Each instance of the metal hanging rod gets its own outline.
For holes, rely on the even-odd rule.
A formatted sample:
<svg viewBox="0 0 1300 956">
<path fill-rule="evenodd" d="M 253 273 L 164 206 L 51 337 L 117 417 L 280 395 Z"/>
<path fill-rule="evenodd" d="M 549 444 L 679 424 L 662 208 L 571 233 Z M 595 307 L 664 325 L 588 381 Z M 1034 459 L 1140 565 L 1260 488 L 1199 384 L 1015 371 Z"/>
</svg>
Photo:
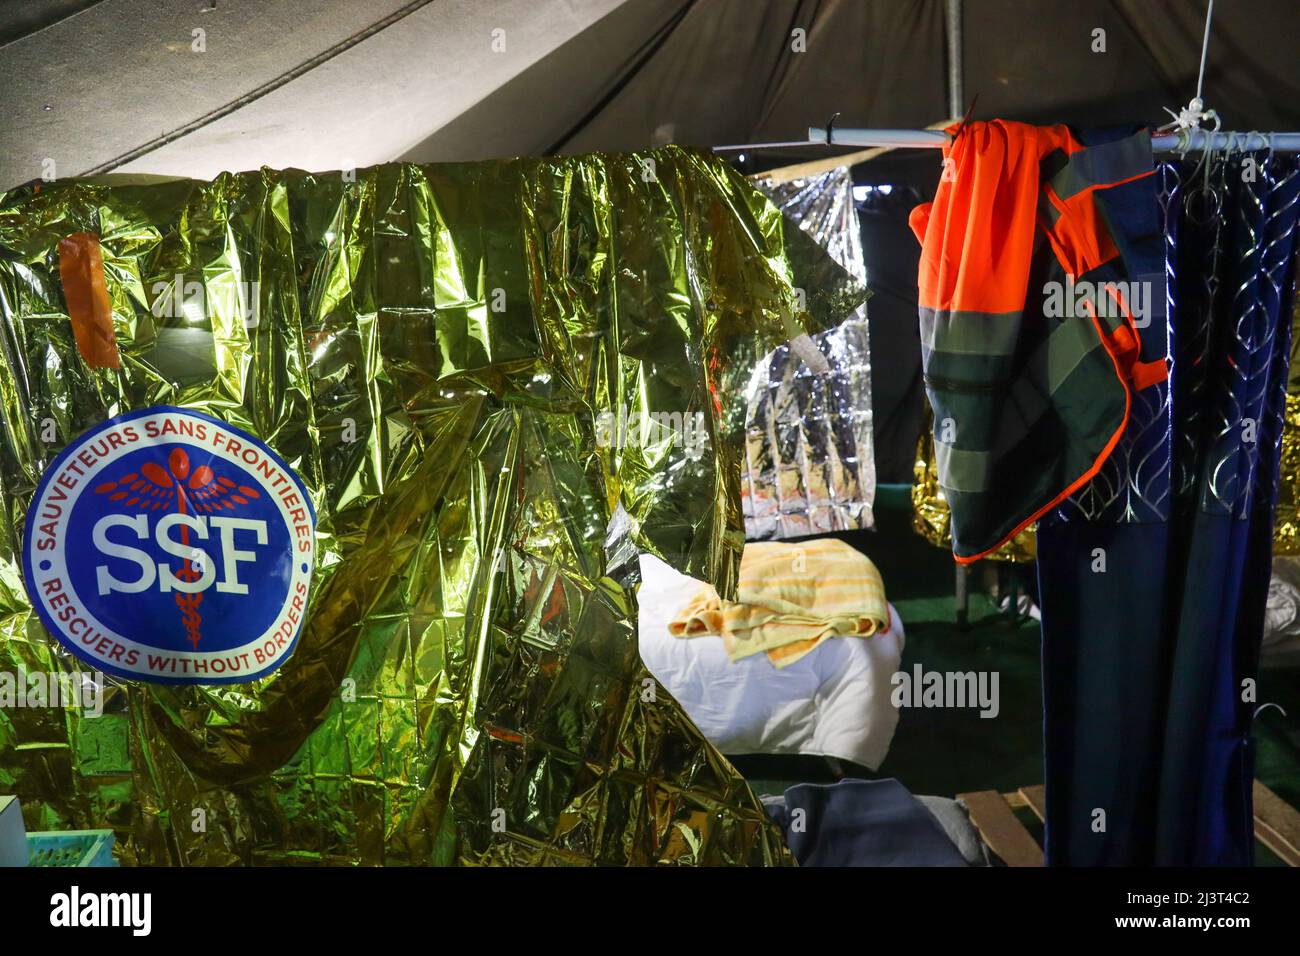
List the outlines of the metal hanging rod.
<svg viewBox="0 0 1300 956">
<path fill-rule="evenodd" d="M 806 148 L 811 145 L 822 145 L 806 140 L 796 140 L 794 141 L 784 141 L 744 144 L 719 145 L 711 147 L 713 152 L 719 153 L 726 152 L 744 152 L 756 150 L 802 147 Z"/>
<path fill-rule="evenodd" d="M 806 148 L 813 146 L 875 147 L 888 149 L 907 148 L 941 148 L 949 143 L 951 137 L 943 131 L 898 129 L 870 129 L 834 127 L 829 138 L 824 127 L 809 128 L 809 139 L 801 140 L 715 146 L 713 152 L 744 152 L 756 150 L 788 148 Z M 1232 146 L 1238 149 L 1271 149 L 1277 152 L 1300 152 L 1300 132 L 1279 132 L 1273 133 L 1194 130 L 1187 134 L 1186 150 L 1224 150 Z M 1179 150 L 1179 133 L 1157 133 L 1152 136 L 1153 151 L 1159 153 Z"/>
<path fill-rule="evenodd" d="M 1152 146 L 1154 152 L 1169 152 L 1181 149 L 1193 150 L 1258 149 L 1271 149 L 1278 152 L 1300 152 L 1300 132 L 1250 133 L 1198 130 L 1152 135 Z M 841 146 L 903 148 L 940 148 L 951 142 L 951 135 L 940 130 L 866 129 L 834 126 L 830 131 L 823 127 L 810 127 L 808 141 L 800 145 L 816 144 Z"/>
</svg>

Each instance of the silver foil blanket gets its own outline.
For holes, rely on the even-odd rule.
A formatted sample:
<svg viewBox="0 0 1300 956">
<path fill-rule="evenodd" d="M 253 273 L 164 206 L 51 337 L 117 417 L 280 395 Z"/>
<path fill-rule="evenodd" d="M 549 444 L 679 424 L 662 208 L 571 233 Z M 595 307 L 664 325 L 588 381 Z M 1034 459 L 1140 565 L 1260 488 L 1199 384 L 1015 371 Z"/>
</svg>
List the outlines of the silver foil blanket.
<svg viewBox="0 0 1300 956">
<path fill-rule="evenodd" d="M 825 359 L 824 365 L 793 343 L 782 345 L 758 363 L 749 387 L 746 426 L 746 458 L 742 480 L 742 502 L 747 540 L 787 539 L 821 533 L 872 527 L 876 478 L 872 441 L 871 366 L 866 305 L 860 305 L 837 327 L 812 337 L 812 343 Z M 859 224 L 852 200 L 852 180 L 845 166 L 814 177 L 779 183 L 761 180 L 756 184 L 803 232 L 821 244 L 846 271 L 865 283 L 866 275 Z"/>
</svg>

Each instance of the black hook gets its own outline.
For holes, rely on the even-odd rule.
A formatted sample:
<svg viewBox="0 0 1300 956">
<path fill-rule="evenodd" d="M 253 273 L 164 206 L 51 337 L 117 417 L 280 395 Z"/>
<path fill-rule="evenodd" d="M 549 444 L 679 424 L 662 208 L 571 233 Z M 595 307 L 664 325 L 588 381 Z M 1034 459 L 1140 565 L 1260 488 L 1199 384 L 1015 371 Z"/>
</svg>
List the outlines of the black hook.
<svg viewBox="0 0 1300 956">
<path fill-rule="evenodd" d="M 835 122 L 840 114 L 838 111 L 828 120 L 826 127 L 826 134 L 825 145 L 832 145 L 832 135 Z"/>
</svg>

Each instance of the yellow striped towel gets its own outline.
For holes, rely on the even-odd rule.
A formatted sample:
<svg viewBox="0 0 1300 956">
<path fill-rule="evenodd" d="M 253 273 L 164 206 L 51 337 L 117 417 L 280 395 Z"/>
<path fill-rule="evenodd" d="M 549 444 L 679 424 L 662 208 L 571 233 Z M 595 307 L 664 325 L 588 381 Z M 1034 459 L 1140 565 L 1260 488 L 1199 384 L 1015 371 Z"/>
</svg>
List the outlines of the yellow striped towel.
<svg viewBox="0 0 1300 956">
<path fill-rule="evenodd" d="M 867 557 L 838 539 L 822 539 L 803 543 L 765 542 L 747 544 L 742 555 L 736 602 L 723 602 L 712 587 L 706 586 L 669 624 L 670 633 L 682 639 L 719 634 L 732 662 L 763 651 L 778 669 L 796 662 L 828 638 L 843 636 L 868 637 L 889 627 L 889 612 L 880 572 Z"/>
</svg>

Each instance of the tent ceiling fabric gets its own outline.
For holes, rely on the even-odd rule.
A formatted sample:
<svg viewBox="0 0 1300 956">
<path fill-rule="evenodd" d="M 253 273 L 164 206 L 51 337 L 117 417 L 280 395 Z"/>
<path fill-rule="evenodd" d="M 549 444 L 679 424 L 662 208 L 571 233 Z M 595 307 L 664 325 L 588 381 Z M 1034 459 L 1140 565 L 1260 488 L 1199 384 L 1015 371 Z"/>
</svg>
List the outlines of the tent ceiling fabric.
<svg viewBox="0 0 1300 956">
<path fill-rule="evenodd" d="M 6 92 L 0 107 L 0 189 L 41 177 L 45 159 L 53 159 L 59 178 L 104 169 L 210 178 L 222 170 L 293 166 L 320 170 L 372 165 L 392 160 L 624 2 L 619 0 L 364 0 L 315 0 L 311 3 L 148 0 L 102 0 L 69 17 L 66 3 L 48 3 L 54 23 L 0 47 L 0 84 Z M 133 152 L 188 128 L 192 130 L 137 157 Z M 195 29 L 204 30 L 205 53 L 191 50 Z M 494 29 L 505 30 L 505 51 L 493 52 Z"/>
<path fill-rule="evenodd" d="M 294 166 L 329 170 L 396 160 L 443 161 L 534 153 L 637 149 L 670 141 L 699 145 L 797 139 L 838 111 L 842 126 L 922 127 L 947 113 L 944 0 L 317 0 L 311 4 L 214 0 L 35 0 L 0 11 L 0 189 L 38 178 L 51 158 L 60 177 L 110 169 L 208 177 L 223 169 Z M 1164 121 L 1162 106 L 1181 107 L 1194 92 L 1205 3 L 1131 0 L 964 0 L 965 95 L 979 98 L 975 116 L 1095 125 Z M 1204 96 L 1230 129 L 1300 129 L 1300 72 L 1294 52 L 1294 0 L 1234 0 L 1217 8 Z M 826 154 L 812 148 L 765 155 L 783 162 Z M 192 30 L 206 30 L 206 53 L 191 52 Z M 806 30 L 806 53 L 791 49 L 794 29 Z M 494 29 L 505 29 L 506 51 L 491 52 Z M 1106 52 L 1093 52 L 1095 29 L 1105 29 Z"/>
</svg>

